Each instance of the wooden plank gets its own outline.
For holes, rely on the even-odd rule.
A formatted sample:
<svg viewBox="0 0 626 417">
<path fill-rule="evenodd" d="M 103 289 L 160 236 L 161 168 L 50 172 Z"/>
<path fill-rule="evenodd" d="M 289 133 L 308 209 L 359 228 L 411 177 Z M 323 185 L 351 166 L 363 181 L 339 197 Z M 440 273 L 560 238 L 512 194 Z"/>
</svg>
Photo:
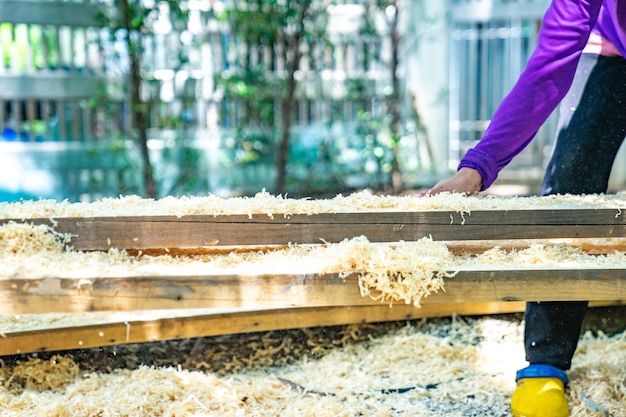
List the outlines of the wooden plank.
<svg viewBox="0 0 626 417">
<path fill-rule="evenodd" d="M 156 318 L 152 320 L 133 320 L 92 325 L 88 324 L 65 327 L 8 333 L 4 333 L 0 347 L 0 356 L 34 352 L 53 351 L 156 341 L 264 331 L 337 325 L 405 320 L 420 318 L 459 315 L 494 314 L 523 311 L 524 303 L 518 302 L 500 302 L 498 303 L 469 303 L 424 305 L 420 308 L 404 305 L 390 307 L 386 305 L 326 307 L 318 308 L 298 308 L 253 310 L 192 314 L 181 312 L 180 316 L 174 317 Z"/>
<path fill-rule="evenodd" d="M 594 255 L 611 254 L 617 252 L 626 252 L 626 239 L 622 238 L 592 239 L 585 238 L 583 239 L 548 239 L 520 240 L 460 241 L 446 241 L 445 243 L 448 249 L 452 254 L 459 255 L 470 255 L 482 253 L 497 246 L 504 251 L 522 250 L 527 248 L 534 244 L 542 245 L 547 247 L 552 246 L 567 245 L 581 250 L 590 255 Z"/>
<path fill-rule="evenodd" d="M 323 307 L 354 305 L 373 305 L 382 303 L 360 295 L 356 273 L 344 278 L 334 274 L 321 275 L 307 274 L 285 274 L 279 275 L 239 276 L 231 275 L 207 276 L 155 276 L 79 279 L 74 278 L 8 279 L 0 280 L 0 314 L 20 314 L 33 313 L 148 310 L 198 308 L 258 308 Z M 424 298 L 423 303 L 525 301 L 626 300 L 626 269 L 533 269 L 529 270 L 483 270 L 461 271 L 445 281 L 445 290 Z M 402 300 L 393 304 L 403 304 Z"/>
<path fill-rule="evenodd" d="M 526 302 L 491 302 L 489 303 L 440 303 L 426 304 L 419 308 L 405 305 L 398 305 L 391 307 L 386 305 L 275 309 L 263 310 L 239 310 L 228 312 L 193 311 L 189 310 L 179 311 L 177 316 L 160 317 L 161 312 L 154 312 L 156 318 L 142 320 L 132 319 L 99 324 L 78 324 L 69 327 L 43 328 L 27 331 L 4 333 L 0 345 L 0 356 L 36 352 L 55 351 L 167 340 L 301 328 L 340 325 L 356 323 L 372 323 L 460 315 L 489 315 L 524 311 Z M 590 303 L 590 307 L 622 305 L 623 302 L 596 301 Z"/>
<path fill-rule="evenodd" d="M 345 239 L 363 235 L 373 242 L 411 241 L 430 236 L 435 240 L 474 240 L 584 238 L 626 238 L 626 223 L 619 209 L 573 209 L 569 210 L 540 210 L 480 211 L 462 214 L 457 212 L 438 211 L 426 212 L 379 212 L 323 213 L 311 215 L 288 215 L 277 214 L 272 217 L 263 214 L 216 216 L 206 215 L 178 216 L 161 216 L 60 218 L 53 220 L 57 232 L 73 234 L 72 245 L 77 250 L 105 250 L 111 247 L 127 249 L 217 247 L 221 246 L 252 245 L 314 244 L 323 242 L 338 242 Z M 25 220 L 35 224 L 51 224 L 50 219 Z M 12 221 L 25 221 L 20 219 L 4 219 L 0 223 Z"/>
</svg>

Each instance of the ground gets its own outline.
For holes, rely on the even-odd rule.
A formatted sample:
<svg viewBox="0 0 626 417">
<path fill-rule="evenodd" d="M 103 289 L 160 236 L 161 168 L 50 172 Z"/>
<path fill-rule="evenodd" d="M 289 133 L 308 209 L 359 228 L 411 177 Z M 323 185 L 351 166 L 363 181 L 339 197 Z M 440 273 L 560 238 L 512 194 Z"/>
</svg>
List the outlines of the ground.
<svg viewBox="0 0 626 417">
<path fill-rule="evenodd" d="M 102 387 L 112 385 L 111 379 L 127 378 L 144 386 L 153 384 L 140 378 L 155 377 L 159 383 L 176 388 L 187 369 L 194 380 L 209 381 L 209 386 L 198 392 L 182 391 L 200 406 L 231 407 L 225 399 L 216 405 L 208 398 L 216 387 L 226 389 L 227 395 L 240 401 L 245 414 L 205 414 L 210 415 L 277 415 L 275 405 L 270 405 L 255 392 L 260 384 L 273 401 L 285 401 L 279 408 L 281 416 L 304 415 L 329 415 L 328 410 L 341 409 L 343 416 L 385 415 L 392 416 L 459 416 L 503 417 L 509 415 L 508 402 L 514 386 L 512 378 L 522 356 L 521 341 L 523 313 L 477 317 L 455 317 L 266 332 L 169 341 L 17 356 L 4 359 L 5 370 L 29 362 L 31 376 L 0 378 L 9 396 L 0 391 L 0 407 L 4 400 L 18 409 L 30 408 L 31 414 L 8 414 L 12 416 L 40 415 L 39 405 L 25 405 L 29 401 L 38 404 L 54 391 L 61 403 L 76 401 L 76 393 L 88 389 L 96 402 L 111 394 Z M 626 305 L 590 309 L 582 329 L 587 338 L 581 341 L 579 364 L 571 370 L 575 379 L 570 390 L 574 417 L 626 417 L 618 412 L 625 382 L 622 371 L 623 353 L 614 360 L 607 359 L 609 352 L 626 350 L 621 348 L 626 341 L 623 333 L 626 329 Z M 69 377 L 52 391 L 33 369 L 43 364 L 32 359 L 59 365 L 65 362 L 79 365 L 81 377 Z M 300 409 L 321 406 L 324 413 L 293 414 L 293 407 L 301 401 Z M 143 399 L 151 403 L 161 399 L 152 392 L 146 392 Z M 606 339 L 618 335 L 607 346 L 588 338 Z M 116 404 L 107 404 L 107 413 L 117 415 Z M 515 351 L 515 363 L 511 363 L 506 350 Z M 74 412 L 63 412 L 49 416 L 77 416 Z M 180 411 L 181 416 L 206 415 Z M 595 360 L 602 360 L 602 366 L 594 366 Z M 145 412 L 143 416 L 162 415 Z M 178 407 L 173 398 L 171 407 Z"/>
</svg>

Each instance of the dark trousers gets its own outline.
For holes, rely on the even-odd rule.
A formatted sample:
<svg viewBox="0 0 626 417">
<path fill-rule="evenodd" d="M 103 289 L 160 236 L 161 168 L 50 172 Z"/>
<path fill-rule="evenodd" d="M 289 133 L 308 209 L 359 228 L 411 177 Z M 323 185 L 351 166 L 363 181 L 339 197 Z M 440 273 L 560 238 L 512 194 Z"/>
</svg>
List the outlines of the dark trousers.
<svg viewBox="0 0 626 417">
<path fill-rule="evenodd" d="M 582 194 L 603 193 L 607 191 L 609 176 L 617 153 L 626 135 L 626 60 L 621 57 L 606 57 L 583 53 L 572 87 L 560 105 L 558 128 L 552 155 L 548 164 L 541 192 L 542 195 L 557 194 Z M 532 364 L 547 364 L 566 370 L 570 368 L 572 357 L 576 349 L 588 302 L 527 302 L 525 317 L 525 339 L 526 359 Z"/>
</svg>

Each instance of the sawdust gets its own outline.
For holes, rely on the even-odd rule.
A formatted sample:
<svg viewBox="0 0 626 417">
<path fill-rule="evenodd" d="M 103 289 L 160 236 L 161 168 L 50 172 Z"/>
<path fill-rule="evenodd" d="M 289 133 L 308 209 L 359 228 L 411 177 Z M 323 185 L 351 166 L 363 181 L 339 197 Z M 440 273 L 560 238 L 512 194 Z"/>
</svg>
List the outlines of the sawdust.
<svg viewBox="0 0 626 417">
<path fill-rule="evenodd" d="M 517 317 L 492 317 L 471 319 L 455 317 L 449 319 L 312 329 L 204 339 L 198 346 L 198 341 L 170 342 L 170 351 L 164 343 L 138 345 L 130 354 L 124 346 L 111 348 L 106 356 L 136 356 L 135 363 L 119 362 L 120 368 L 99 369 L 95 357 L 69 353 L 25 360 L 21 359 L 0 369 L 0 406 L 6 416 L 166 416 L 423 416 L 508 416 L 508 402 L 514 387 L 513 376 L 516 369 L 525 365 L 521 345 L 523 322 Z M 624 416 L 626 335 L 623 331 L 611 335 L 586 333 L 582 338 L 570 374 L 572 381 L 568 389 L 573 416 Z M 167 362 L 158 362 L 157 350 L 166 350 Z M 153 352 L 142 358 L 141 350 Z M 41 375 L 58 374 L 54 379 Z M 192 350 L 196 356 L 188 362 Z"/>
</svg>

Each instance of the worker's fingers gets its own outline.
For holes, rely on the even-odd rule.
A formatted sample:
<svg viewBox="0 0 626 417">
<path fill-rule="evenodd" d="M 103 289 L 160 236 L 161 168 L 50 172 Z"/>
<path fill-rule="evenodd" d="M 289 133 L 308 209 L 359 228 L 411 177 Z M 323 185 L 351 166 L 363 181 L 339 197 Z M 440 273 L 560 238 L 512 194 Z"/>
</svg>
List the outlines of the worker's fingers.
<svg viewBox="0 0 626 417">
<path fill-rule="evenodd" d="M 468 168 L 461 168 L 456 174 L 449 178 L 442 180 L 430 189 L 418 193 L 418 197 L 431 196 L 445 192 L 454 193 L 459 193 L 469 195 L 477 194 L 480 191 L 482 183 L 482 179 L 476 170 Z"/>
</svg>

